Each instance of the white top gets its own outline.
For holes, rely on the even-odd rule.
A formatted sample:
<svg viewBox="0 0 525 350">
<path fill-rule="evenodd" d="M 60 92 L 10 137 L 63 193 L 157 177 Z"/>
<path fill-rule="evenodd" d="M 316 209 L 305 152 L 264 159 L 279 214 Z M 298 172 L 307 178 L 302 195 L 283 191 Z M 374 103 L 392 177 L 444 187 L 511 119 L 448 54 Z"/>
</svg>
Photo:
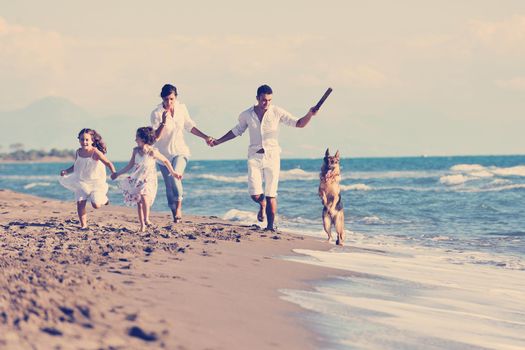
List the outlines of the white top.
<svg viewBox="0 0 525 350">
<path fill-rule="evenodd" d="M 95 152 L 89 157 L 81 157 L 77 151 L 76 158 L 74 164 L 74 173 L 78 178 L 78 180 L 83 182 L 94 181 L 106 182 L 106 172 L 104 164 L 100 161 L 93 158 Z"/>
<path fill-rule="evenodd" d="M 95 191 L 99 191 L 108 192 L 108 186 L 106 180 L 106 173 L 105 166 L 101 161 L 93 159 L 94 153 L 89 157 L 81 157 L 77 150 L 73 173 L 60 177 L 59 181 L 63 186 L 72 191 L 76 192 L 80 190 L 89 195 L 90 194 Z M 86 198 L 80 197 L 76 200 L 83 200 Z"/>
<path fill-rule="evenodd" d="M 239 123 L 231 130 L 235 136 L 242 135 L 248 127 L 250 138 L 250 144 L 248 150 L 248 157 L 253 156 L 256 152 L 262 148 L 266 152 L 281 151 L 278 141 L 279 129 L 279 124 L 282 123 L 289 126 L 296 127 L 298 119 L 282 108 L 272 105 L 268 109 L 264 114 L 261 123 L 257 115 L 254 110 L 254 106 L 242 112 L 239 116 Z"/>
<path fill-rule="evenodd" d="M 183 129 L 184 129 L 191 133 L 192 128 L 196 126 L 195 122 L 190 117 L 187 109 L 185 105 L 176 101 L 174 107 L 174 113 L 173 117 L 168 116 L 160 138 L 155 144 L 155 147 L 169 160 L 178 155 L 189 157 L 190 155 L 190 151 L 184 140 Z M 154 129 L 158 129 L 162 120 L 162 115 L 164 111 L 164 108 L 161 102 L 151 113 L 151 124 Z"/>
</svg>

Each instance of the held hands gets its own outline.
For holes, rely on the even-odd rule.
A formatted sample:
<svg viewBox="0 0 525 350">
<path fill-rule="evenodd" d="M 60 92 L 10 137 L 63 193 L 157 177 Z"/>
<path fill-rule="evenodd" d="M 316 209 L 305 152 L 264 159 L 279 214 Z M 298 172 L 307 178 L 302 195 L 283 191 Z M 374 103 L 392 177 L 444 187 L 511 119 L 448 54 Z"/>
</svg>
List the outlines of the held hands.
<svg viewBox="0 0 525 350">
<path fill-rule="evenodd" d="M 183 176 L 174 172 L 170 172 L 170 175 L 175 178 L 179 180 L 182 180 Z"/>
<path fill-rule="evenodd" d="M 61 170 L 60 175 L 60 176 L 64 176 L 68 174 L 67 170 Z"/>
<path fill-rule="evenodd" d="M 116 172 L 114 173 L 112 173 L 110 177 L 113 181 L 114 180 L 120 175 Z"/>
<path fill-rule="evenodd" d="M 209 136 L 205 139 L 205 143 L 206 142 L 208 146 L 213 147 L 217 145 L 218 145 L 217 140 L 214 138 L 210 136 Z"/>
<path fill-rule="evenodd" d="M 309 116 L 312 117 L 310 116 L 315 116 L 317 113 L 318 111 L 319 110 L 314 107 L 311 107 L 308 113 Z"/>
</svg>

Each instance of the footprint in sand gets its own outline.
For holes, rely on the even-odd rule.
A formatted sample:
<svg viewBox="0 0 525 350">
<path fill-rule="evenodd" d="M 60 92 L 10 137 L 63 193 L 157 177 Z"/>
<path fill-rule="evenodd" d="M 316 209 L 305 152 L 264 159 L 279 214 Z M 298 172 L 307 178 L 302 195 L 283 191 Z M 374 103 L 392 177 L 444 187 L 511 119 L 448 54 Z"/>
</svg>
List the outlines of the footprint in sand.
<svg viewBox="0 0 525 350">
<path fill-rule="evenodd" d="M 128 321 L 135 321 L 137 319 L 138 315 L 139 314 L 133 313 L 135 314 L 127 314 L 125 318 Z"/>
<path fill-rule="evenodd" d="M 138 326 L 134 326 L 129 329 L 128 334 L 130 336 L 135 337 L 141 339 L 145 341 L 155 341 L 157 340 L 157 336 L 154 332 L 148 333 L 147 333 L 139 327 Z"/>
<path fill-rule="evenodd" d="M 61 336 L 64 334 L 61 331 L 55 328 L 51 327 L 45 327 L 40 329 L 42 330 L 41 331 L 50 335 L 55 336 Z"/>
</svg>

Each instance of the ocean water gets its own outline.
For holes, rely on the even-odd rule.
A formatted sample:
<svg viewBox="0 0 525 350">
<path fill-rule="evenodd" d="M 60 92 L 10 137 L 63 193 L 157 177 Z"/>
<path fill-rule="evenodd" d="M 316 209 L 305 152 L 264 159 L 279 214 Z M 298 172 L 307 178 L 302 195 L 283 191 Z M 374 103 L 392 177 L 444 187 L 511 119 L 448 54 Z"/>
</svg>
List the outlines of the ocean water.
<svg viewBox="0 0 525 350">
<path fill-rule="evenodd" d="M 428 246 L 525 255 L 525 156 L 359 158 L 341 160 L 342 178 L 341 185 L 345 214 L 346 229 L 367 236 L 392 236 L 412 244 Z M 247 194 L 246 160 L 206 161 L 189 160 L 184 180 L 185 197 L 184 212 L 189 214 L 214 215 L 231 220 L 252 223 L 256 222 L 256 207 Z M 320 218 L 322 207 L 317 194 L 321 159 L 287 159 L 282 161 L 279 192 L 278 225 L 281 229 L 297 231 L 323 236 Z M 72 193 L 59 185 L 57 181 L 59 171 L 67 166 L 59 163 L 36 163 L 26 164 L 2 163 L 0 167 L 0 187 L 39 196 L 63 200 L 73 200 Z M 159 190 L 152 210 L 167 211 L 163 181 L 159 172 Z M 109 180 L 110 186 L 109 198 L 113 204 L 125 205 L 115 182 Z M 115 167 L 120 168 L 126 164 L 117 162 Z"/>
<path fill-rule="evenodd" d="M 341 160 L 342 179 L 341 187 L 344 206 L 347 244 L 344 248 L 334 247 L 329 252 L 297 251 L 303 256 L 286 258 L 303 263 L 339 268 L 347 277 L 335 277 L 321 282 L 311 291 L 283 290 L 283 298 L 308 310 L 307 324 L 316 330 L 326 349 L 525 349 L 525 156 L 465 156 L 461 157 L 349 158 Z M 247 194 L 246 160 L 202 161 L 190 160 L 184 179 L 185 196 L 184 212 L 190 214 L 213 215 L 241 223 L 256 223 L 256 207 Z M 324 239 L 321 221 L 321 204 L 317 194 L 322 159 L 286 159 L 281 162 L 278 226 L 282 231 L 293 231 Z M 0 187 L 49 198 L 73 201 L 73 194 L 60 186 L 57 181 L 59 171 L 69 165 L 52 163 L 14 164 L 0 164 Z M 153 211 L 167 211 L 164 187 L 159 172 L 159 191 L 153 207 Z M 115 182 L 110 182 L 110 199 L 113 204 L 124 205 Z M 126 163 L 116 163 L 118 169 Z"/>
</svg>

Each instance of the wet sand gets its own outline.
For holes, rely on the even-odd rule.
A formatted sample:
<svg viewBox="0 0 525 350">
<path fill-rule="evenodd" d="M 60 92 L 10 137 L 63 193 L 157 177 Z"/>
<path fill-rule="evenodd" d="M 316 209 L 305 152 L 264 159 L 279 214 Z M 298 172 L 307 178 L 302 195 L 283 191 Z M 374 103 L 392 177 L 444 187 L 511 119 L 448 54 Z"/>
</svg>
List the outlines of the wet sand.
<svg viewBox="0 0 525 350">
<path fill-rule="evenodd" d="M 329 249 L 330 245 L 315 239 L 287 234 L 266 234 L 257 227 L 236 225 L 213 217 L 186 216 L 181 224 L 171 224 L 171 215 L 154 213 L 151 218 L 154 226 L 145 233 L 136 232 L 139 226 L 135 209 L 111 206 L 96 210 L 88 209 L 89 230 L 79 230 L 74 202 L 55 201 L 0 189 L 0 348 L 15 349 L 278 349 L 314 349 L 319 347 L 316 335 L 304 328 L 300 316 L 304 311 L 297 306 L 282 299 L 279 289 L 309 289 L 309 281 L 329 278 L 340 271 L 279 259 L 279 256 L 292 255 L 293 248 L 321 250 Z"/>
</svg>

